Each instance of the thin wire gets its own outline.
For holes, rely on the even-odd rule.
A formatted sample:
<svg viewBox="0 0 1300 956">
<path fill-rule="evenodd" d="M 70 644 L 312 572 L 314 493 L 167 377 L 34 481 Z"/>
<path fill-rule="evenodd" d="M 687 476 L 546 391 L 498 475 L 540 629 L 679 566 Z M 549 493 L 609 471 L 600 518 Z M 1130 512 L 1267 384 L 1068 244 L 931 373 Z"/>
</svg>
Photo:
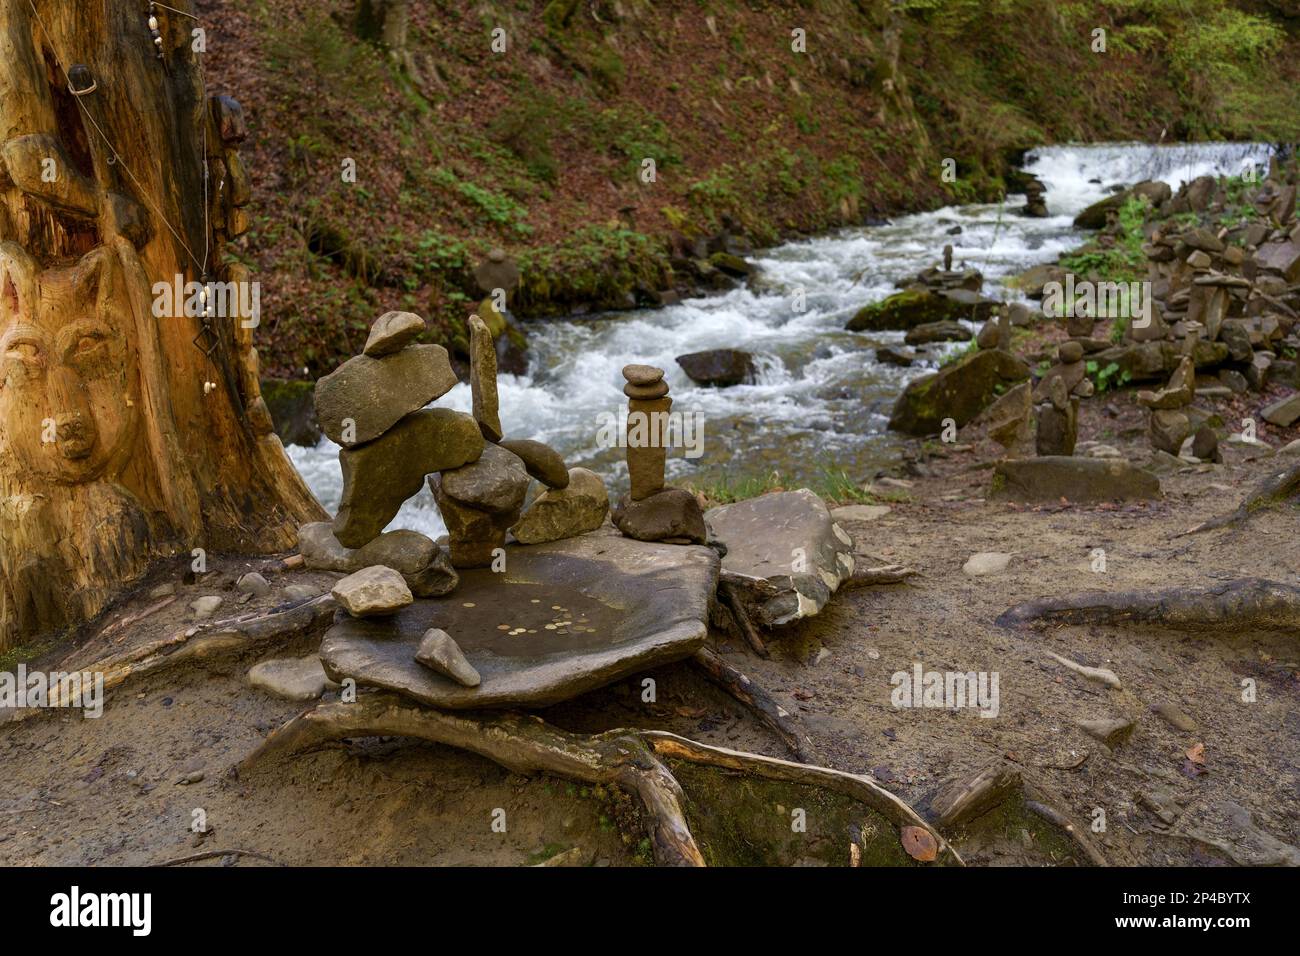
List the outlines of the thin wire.
<svg viewBox="0 0 1300 956">
<path fill-rule="evenodd" d="M 123 169 L 140 190 L 142 196 L 153 208 L 155 212 L 198 268 L 201 276 L 206 276 L 206 263 L 199 261 L 188 245 L 166 217 L 158 206 L 153 203 L 144 185 L 129 168 L 80 98 L 73 97 L 112 155 L 115 162 L 120 163 Z M 52 36 L 35 6 L 34 0 L 28 0 L 29 5 L 48 41 Z M 69 84 L 71 84 L 70 76 L 56 51 L 51 46 L 50 51 Z M 205 188 L 207 163 L 206 150 L 206 121 L 204 127 L 204 155 L 202 159 L 205 170 Z M 205 201 L 204 215 L 205 225 L 205 235 L 208 231 L 207 224 L 208 209 Z"/>
<path fill-rule="evenodd" d="M 183 16 L 191 17 L 197 21 L 201 18 L 198 15 L 186 12 L 156 1 L 154 0 L 151 5 L 177 13 Z"/>
</svg>

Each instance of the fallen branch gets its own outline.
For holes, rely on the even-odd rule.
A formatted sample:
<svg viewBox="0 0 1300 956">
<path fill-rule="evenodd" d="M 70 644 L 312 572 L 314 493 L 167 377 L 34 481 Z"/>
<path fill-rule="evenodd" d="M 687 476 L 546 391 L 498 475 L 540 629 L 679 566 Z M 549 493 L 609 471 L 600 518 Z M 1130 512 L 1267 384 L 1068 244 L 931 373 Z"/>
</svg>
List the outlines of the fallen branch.
<svg viewBox="0 0 1300 956">
<path fill-rule="evenodd" d="M 208 859 L 229 856 L 245 856 L 261 860 L 277 866 L 285 865 L 271 857 L 258 852 L 239 849 L 225 849 L 206 851 L 150 864 L 150 866 L 159 868 L 183 865 Z"/>
<path fill-rule="evenodd" d="M 1260 481 L 1234 512 L 1207 521 L 1177 536 L 1182 536 L 1244 523 L 1255 513 L 1277 505 L 1300 494 L 1300 464 L 1271 474 Z"/>
<path fill-rule="evenodd" d="M 811 740 L 796 718 L 782 707 L 763 689 L 742 672 L 729 664 L 712 648 L 703 647 L 695 655 L 693 660 L 710 680 L 752 711 L 762 723 L 779 735 L 801 763 L 815 762 L 820 759 Z"/>
<path fill-rule="evenodd" d="M 899 826 L 919 826 L 931 833 L 940 848 L 940 863 L 962 865 L 959 855 L 904 802 L 867 777 L 700 744 L 670 733 L 618 728 L 595 736 L 562 731 L 529 714 L 478 712 L 448 712 L 420 706 L 389 693 L 367 693 L 353 703 L 324 703 L 294 718 L 270 736 L 234 770 L 242 778 L 271 761 L 315 749 L 330 741 L 363 736 L 407 736 L 469 750 L 518 773 L 549 773 L 586 783 L 618 785 L 641 800 L 656 861 L 661 865 L 702 866 L 705 862 L 684 813 L 685 793 L 665 761 L 674 760 L 721 771 L 725 778 L 737 774 L 804 786 L 823 787 L 863 803 Z"/>
<path fill-rule="evenodd" d="M 901 583 L 920 573 L 914 569 L 899 565 L 886 565 L 872 568 L 857 569 L 840 585 L 841 589 L 853 588 L 867 586 Z"/>
<path fill-rule="evenodd" d="M 753 651 L 766 660 L 769 656 L 769 652 L 762 638 L 750 619 L 744 607 L 744 603 L 735 585 L 730 582 L 724 581 L 719 583 L 718 590 L 725 603 L 729 608 L 740 632 Z"/>
<path fill-rule="evenodd" d="M 995 620 L 1003 628 L 1019 628 L 1036 621 L 1059 624 L 1152 625 L 1172 627 L 1240 630 L 1244 628 L 1300 630 L 1300 587 L 1251 577 L 1202 588 L 1180 588 L 1158 591 L 1112 592 L 1093 591 L 1026 602 L 1010 608 Z"/>
</svg>

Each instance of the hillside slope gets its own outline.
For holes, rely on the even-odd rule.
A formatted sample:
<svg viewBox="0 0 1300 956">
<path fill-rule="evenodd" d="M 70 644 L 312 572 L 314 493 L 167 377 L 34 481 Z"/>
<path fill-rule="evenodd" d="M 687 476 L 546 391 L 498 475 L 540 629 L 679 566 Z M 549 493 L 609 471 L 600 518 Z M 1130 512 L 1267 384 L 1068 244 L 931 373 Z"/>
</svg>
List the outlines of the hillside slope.
<svg viewBox="0 0 1300 956">
<path fill-rule="evenodd" d="M 360 349 L 369 322 L 388 308 L 414 311 L 431 320 L 430 339 L 464 349 L 464 319 L 474 308 L 473 266 L 492 248 L 506 248 L 524 272 L 510 307 L 523 318 L 652 303 L 663 290 L 705 287 L 713 279 L 697 260 L 720 245 L 700 241 L 725 232 L 755 246 L 913 208 L 1002 195 L 1017 150 L 1050 141 L 1203 138 L 1300 139 L 1300 103 L 1286 94 L 1300 82 L 1300 21 L 1285 18 L 1288 2 L 1235 5 L 1216 0 L 1118 0 L 1046 4 L 1033 0 L 706 2 L 579 0 L 460 3 L 381 0 L 198 0 L 211 37 L 205 66 L 211 91 L 236 96 L 248 113 L 252 134 L 243 151 L 254 180 L 254 220 L 240 251 L 263 285 L 264 320 L 258 343 L 267 375 L 315 378 Z M 1106 52 L 1093 52 L 1097 28 L 1106 29 Z M 954 160 L 956 178 L 945 182 L 944 159 Z"/>
</svg>

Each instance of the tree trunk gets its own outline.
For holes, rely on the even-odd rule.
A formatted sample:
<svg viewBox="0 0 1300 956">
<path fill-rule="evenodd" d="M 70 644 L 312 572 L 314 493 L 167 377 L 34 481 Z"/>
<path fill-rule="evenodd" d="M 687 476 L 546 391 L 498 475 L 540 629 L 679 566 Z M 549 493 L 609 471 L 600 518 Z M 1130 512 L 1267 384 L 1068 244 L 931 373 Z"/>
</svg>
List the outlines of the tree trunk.
<svg viewBox="0 0 1300 956">
<path fill-rule="evenodd" d="M 0 0 L 0 648 L 75 626 L 93 616 L 159 558 L 195 550 L 267 553 L 291 548 L 300 522 L 322 518 L 322 511 L 285 456 L 260 395 L 253 337 L 260 297 L 244 266 L 226 260 L 226 243 L 246 230 L 249 180 L 235 148 L 246 132 L 238 103 L 204 94 L 191 0 L 150 13 L 140 0 Z M 206 315 L 199 296 L 186 283 L 206 284 Z M 179 301 L 162 291 L 179 283 L 184 292 Z"/>
</svg>

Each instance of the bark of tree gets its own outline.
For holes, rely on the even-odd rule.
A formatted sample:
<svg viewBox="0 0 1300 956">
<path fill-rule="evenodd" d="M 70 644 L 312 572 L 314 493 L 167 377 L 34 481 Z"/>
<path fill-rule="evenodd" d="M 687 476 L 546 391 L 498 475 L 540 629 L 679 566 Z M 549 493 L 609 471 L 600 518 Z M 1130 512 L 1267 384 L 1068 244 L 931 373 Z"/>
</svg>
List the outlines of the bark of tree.
<svg viewBox="0 0 1300 956">
<path fill-rule="evenodd" d="M 190 0 L 155 9 L 157 41 L 144 2 L 67 3 L 63 0 L 0 0 L 0 648 L 74 627 L 95 615 L 159 559 L 194 549 L 268 554 L 293 547 L 298 524 L 324 514 L 287 459 L 260 394 L 250 275 L 227 257 L 227 243 L 248 229 L 249 178 L 236 150 L 246 131 L 238 103 L 205 94 L 194 29 L 216 30 L 194 18 Z M 209 283 L 210 315 L 201 315 L 157 293 L 178 283 Z"/>
</svg>

